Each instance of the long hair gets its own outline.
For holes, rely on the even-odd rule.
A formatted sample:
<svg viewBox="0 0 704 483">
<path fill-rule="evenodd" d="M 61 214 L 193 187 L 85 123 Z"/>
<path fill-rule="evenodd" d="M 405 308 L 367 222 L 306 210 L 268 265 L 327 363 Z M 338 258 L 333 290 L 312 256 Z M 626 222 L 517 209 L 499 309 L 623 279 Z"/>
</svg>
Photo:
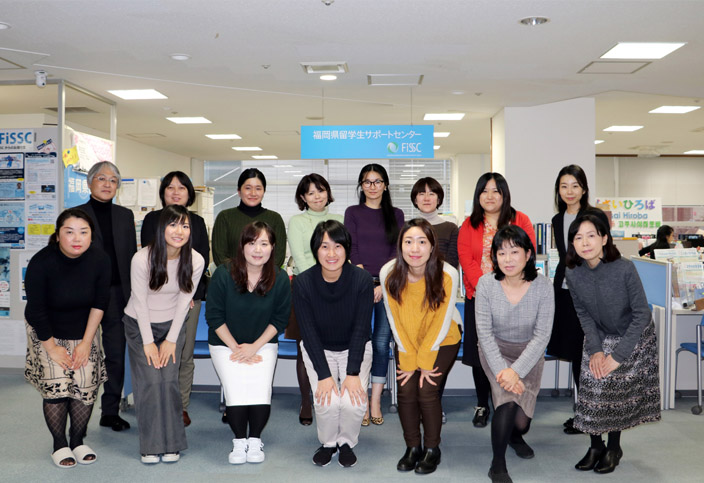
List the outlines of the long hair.
<svg viewBox="0 0 704 483">
<path fill-rule="evenodd" d="M 585 222 L 589 222 L 593 224 L 599 236 L 607 236 L 607 242 L 603 247 L 603 255 L 602 260 L 605 264 L 619 259 L 621 255 L 618 249 L 614 244 L 609 228 L 601 217 L 593 213 L 588 212 L 580 215 L 573 221 L 568 230 L 568 242 L 569 244 L 566 256 L 566 266 L 571 269 L 582 264 L 583 260 L 577 253 L 574 247 L 574 238 L 581 226 Z"/>
<path fill-rule="evenodd" d="M 175 177 L 187 190 L 188 194 L 188 199 L 185 206 L 190 207 L 195 202 L 196 198 L 195 190 L 189 177 L 181 171 L 172 171 L 165 175 L 161 182 L 159 190 L 159 196 L 163 207 L 166 206 L 164 194 L 166 189 Z"/>
<path fill-rule="evenodd" d="M 579 165 L 572 164 L 562 168 L 559 172 L 555 182 L 555 206 L 560 214 L 564 213 L 567 209 L 567 205 L 562 199 L 559 192 L 561 178 L 566 175 L 570 175 L 574 177 L 583 191 L 583 195 L 580 199 L 580 212 L 590 206 L 588 201 L 589 193 L 587 178 L 583 169 Z"/>
<path fill-rule="evenodd" d="M 241 234 L 236 255 L 230 262 L 230 275 L 241 293 L 248 293 L 248 281 L 247 264 L 244 253 L 244 248 L 248 243 L 256 241 L 260 237 L 262 233 L 266 234 L 272 247 L 271 256 L 263 266 L 261 276 L 257 284 L 254 288 L 253 293 L 263 296 L 273 288 L 276 278 L 276 269 L 274 259 L 274 253 L 276 238 L 273 230 L 267 223 L 260 221 L 255 221 L 245 226 Z"/>
<path fill-rule="evenodd" d="M 349 232 L 341 222 L 334 220 L 326 220 L 318 223 L 314 229 L 310 242 L 311 251 L 317 264 L 320 265 L 318 257 L 318 251 L 322 243 L 325 234 L 327 234 L 332 242 L 339 244 L 344 248 L 345 252 L 346 261 L 349 261 L 349 256 L 351 249 L 351 236 Z"/>
<path fill-rule="evenodd" d="M 437 248 L 435 232 L 429 222 L 421 218 L 416 218 L 405 223 L 398 238 L 396 262 L 390 272 L 386 280 L 386 287 L 389 295 L 399 303 L 402 303 L 402 293 L 408 282 L 409 267 L 403 256 L 403 238 L 407 231 L 415 227 L 419 228 L 428 239 L 432 248 L 425 269 L 425 294 L 423 304 L 431 310 L 436 310 L 445 299 L 443 263 L 442 256 Z"/>
<path fill-rule="evenodd" d="M 49 237 L 49 244 L 57 244 L 60 230 L 69 218 L 73 217 L 81 219 L 87 222 L 91 231 L 91 240 L 93 240 L 94 234 L 94 224 L 91 218 L 84 210 L 77 208 L 67 208 L 57 217 L 55 229 L 54 233 Z"/>
<path fill-rule="evenodd" d="M 149 288 L 153 291 L 159 290 L 164 284 L 168 283 L 168 276 L 167 267 L 168 263 L 167 246 L 165 238 L 165 228 L 173 223 L 191 226 L 189 212 L 185 207 L 178 205 L 170 205 L 163 208 L 158 223 L 155 237 L 149 245 Z M 178 268 L 177 273 L 180 292 L 189 293 L 193 288 L 192 276 L 193 272 L 192 257 L 192 238 L 190 234 L 187 242 L 180 248 Z"/>
<path fill-rule="evenodd" d="M 530 282 L 534 280 L 538 274 L 535 262 L 536 256 L 532 241 L 527 234 L 521 227 L 513 225 L 508 225 L 498 230 L 492 241 L 491 253 L 491 257 L 495 279 L 500 281 L 504 279 L 505 275 L 499 267 L 497 256 L 497 252 L 503 248 L 504 244 L 508 243 L 512 247 L 517 247 L 522 249 L 526 252 L 530 251 L 530 256 L 523 270 L 523 280 Z"/>
<path fill-rule="evenodd" d="M 331 191 L 330 185 L 324 177 L 316 173 L 311 173 L 301 178 L 296 190 L 295 197 L 296 203 L 301 211 L 305 210 L 308 206 L 304 199 L 304 196 L 310 188 L 311 184 L 315 186 L 318 190 L 327 192 L 328 197 L 326 206 L 335 201 L 334 200 Z"/>
<path fill-rule="evenodd" d="M 391 245 L 395 243 L 398 236 L 399 230 L 396 219 L 389 189 L 389 177 L 385 168 L 381 165 L 372 163 L 366 165 L 362 168 L 358 177 L 358 184 L 357 189 L 359 197 L 359 204 L 364 204 L 366 200 L 366 196 L 361 187 L 367 173 L 374 172 L 380 174 L 385 185 L 385 189 L 382 194 L 381 207 L 384 221 L 384 225 L 387 242 Z"/>
<path fill-rule="evenodd" d="M 493 179 L 499 192 L 502 196 L 502 205 L 499 216 L 497 229 L 510 224 L 515 218 L 516 211 L 511 206 L 511 198 L 508 184 L 504 176 L 499 173 L 488 172 L 484 174 L 478 179 L 474 195 L 472 212 L 470 216 L 470 224 L 476 230 L 484 221 L 484 210 L 480 202 L 480 196 L 484 190 L 488 182 Z"/>
<path fill-rule="evenodd" d="M 675 231 L 671 226 L 667 225 L 663 225 L 658 228 L 656 235 L 656 242 L 652 245 L 652 249 L 666 249 L 670 248 L 670 245 L 668 239 L 671 234 Z"/>
</svg>

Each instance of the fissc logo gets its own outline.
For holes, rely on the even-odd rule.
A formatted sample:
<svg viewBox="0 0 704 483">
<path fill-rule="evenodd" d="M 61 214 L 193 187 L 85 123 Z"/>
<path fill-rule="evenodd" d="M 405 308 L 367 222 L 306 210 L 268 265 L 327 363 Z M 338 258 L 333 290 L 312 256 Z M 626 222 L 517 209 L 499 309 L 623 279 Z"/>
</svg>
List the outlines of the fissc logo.
<svg viewBox="0 0 704 483">
<path fill-rule="evenodd" d="M 389 142 L 387 145 L 387 149 L 391 154 L 397 153 L 398 149 L 398 144 L 394 142 Z"/>
</svg>

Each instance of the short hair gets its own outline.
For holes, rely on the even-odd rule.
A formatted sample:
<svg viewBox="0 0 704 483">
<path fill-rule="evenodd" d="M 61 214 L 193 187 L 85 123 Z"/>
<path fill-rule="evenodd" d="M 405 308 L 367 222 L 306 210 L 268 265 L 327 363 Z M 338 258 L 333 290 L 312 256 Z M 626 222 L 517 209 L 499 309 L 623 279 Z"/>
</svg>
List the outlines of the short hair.
<svg viewBox="0 0 704 483">
<path fill-rule="evenodd" d="M 613 239 L 608 226 L 604 221 L 602 217 L 590 210 L 578 216 L 571 224 L 568 231 L 568 247 L 566 257 L 566 266 L 571 269 L 582 264 L 583 260 L 576 252 L 574 245 L 574 238 L 583 223 L 588 222 L 593 224 L 599 236 L 607 236 L 607 242 L 603 247 L 603 255 L 602 262 L 609 263 L 622 257 L 617 247 L 613 244 Z"/>
<path fill-rule="evenodd" d="M 93 222 L 89 215 L 83 210 L 79 208 L 67 208 L 57 217 L 55 229 L 54 233 L 50 236 L 49 241 L 50 244 L 54 244 L 58 243 L 58 239 L 60 228 L 66 223 L 67 219 L 73 217 L 81 219 L 87 222 L 91 231 L 91 241 L 93 238 L 95 230 Z"/>
<path fill-rule="evenodd" d="M 256 178 L 260 180 L 262 184 L 265 192 L 266 190 L 266 179 L 263 173 L 259 169 L 255 168 L 249 168 L 244 170 L 238 178 L 237 187 L 238 192 L 244 183 L 249 179 Z"/>
<path fill-rule="evenodd" d="M 523 270 L 523 279 L 529 282 L 535 280 L 538 274 L 536 266 L 536 254 L 531 240 L 527 233 L 520 227 L 515 225 L 508 225 L 499 229 L 493 239 L 491 250 L 491 257 L 495 279 L 500 281 L 505 278 L 505 274 L 500 270 L 497 258 L 497 253 L 507 242 L 510 246 L 520 248 L 527 252 L 530 251 L 530 256 Z"/>
<path fill-rule="evenodd" d="M 502 196 L 502 205 L 498 221 L 498 229 L 511 223 L 515 217 L 515 211 L 511 206 L 511 196 L 507 181 L 501 173 L 489 172 L 484 174 L 478 179 L 473 200 L 473 209 L 470 218 L 470 223 L 473 228 L 477 228 L 484 222 L 484 210 L 480 202 L 480 196 L 490 180 L 494 180 L 498 191 Z"/>
<path fill-rule="evenodd" d="M 577 165 L 573 164 L 563 167 L 559 172 L 555 184 L 555 205 L 559 213 L 564 213 L 567 209 L 567 205 L 562 199 L 559 192 L 560 182 L 562 176 L 569 175 L 573 176 L 583 191 L 583 195 L 580 199 L 580 211 L 589 207 L 588 196 L 589 198 L 589 189 L 586 175 L 583 169 Z"/>
<path fill-rule="evenodd" d="M 333 202 L 335 200 L 332 196 L 330 185 L 324 177 L 316 173 L 312 173 L 303 177 L 298 184 L 295 195 L 295 200 L 301 212 L 307 208 L 307 204 L 302 197 L 308 192 L 312 183 L 318 190 L 327 192 L 328 198 L 326 206 Z"/>
<path fill-rule="evenodd" d="M 92 166 L 89 170 L 87 174 L 87 181 L 88 185 L 92 184 L 94 177 L 105 167 L 109 168 L 118 179 L 118 183 L 117 188 L 119 189 L 122 181 L 120 171 L 114 163 L 107 161 L 100 161 Z"/>
<path fill-rule="evenodd" d="M 159 195 L 163 207 L 166 206 L 164 195 L 166 189 L 170 184 L 174 178 L 177 178 L 179 182 L 187 188 L 188 194 L 188 200 L 185 206 L 190 207 L 195 202 L 196 198 L 195 190 L 189 177 L 181 171 L 173 171 L 166 174 L 162 180 L 159 190 Z"/>
<path fill-rule="evenodd" d="M 352 242 L 350 233 L 341 222 L 334 220 L 326 220 L 318 223 L 313 232 L 310 242 L 310 248 L 317 264 L 320 264 L 318 257 L 318 251 L 323 242 L 324 235 L 327 234 L 334 243 L 342 245 L 345 250 L 346 261 L 349 260 Z"/>
<path fill-rule="evenodd" d="M 431 177 L 426 177 L 418 180 L 413 186 L 411 192 L 411 200 L 415 208 L 418 209 L 416 199 L 419 193 L 425 190 L 426 186 L 433 192 L 437 195 L 438 199 L 438 204 L 436 209 L 442 205 L 444 198 L 444 191 L 440 183 L 435 179 Z"/>
</svg>

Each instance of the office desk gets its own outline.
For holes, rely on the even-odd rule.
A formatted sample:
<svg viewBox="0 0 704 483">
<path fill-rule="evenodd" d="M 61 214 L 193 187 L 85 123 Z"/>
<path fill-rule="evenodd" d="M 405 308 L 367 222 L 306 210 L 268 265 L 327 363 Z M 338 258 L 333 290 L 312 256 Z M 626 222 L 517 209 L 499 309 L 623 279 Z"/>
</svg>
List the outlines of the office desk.
<svg viewBox="0 0 704 483">
<path fill-rule="evenodd" d="M 671 381 L 668 396 L 670 409 L 675 409 L 675 362 L 676 352 L 682 342 L 691 342 L 695 340 L 695 326 L 701 321 L 704 311 L 696 311 L 685 309 L 677 309 L 672 311 L 672 322 L 669 353 L 670 354 L 669 369 L 669 380 Z M 691 388 L 685 385 L 685 381 L 694 381 L 693 388 L 696 388 L 696 367 L 693 363 L 692 357 L 683 354 L 679 370 L 678 384 L 680 389 L 684 388 L 689 389 Z"/>
</svg>

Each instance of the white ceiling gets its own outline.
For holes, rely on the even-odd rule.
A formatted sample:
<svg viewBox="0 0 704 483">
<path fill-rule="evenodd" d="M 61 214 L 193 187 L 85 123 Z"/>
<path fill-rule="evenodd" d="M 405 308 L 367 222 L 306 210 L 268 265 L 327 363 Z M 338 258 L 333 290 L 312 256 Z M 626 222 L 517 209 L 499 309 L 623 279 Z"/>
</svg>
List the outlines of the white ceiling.
<svg viewBox="0 0 704 483">
<path fill-rule="evenodd" d="M 695 0 L 559 0 L 555 1 L 441 0 L 336 0 L 328 7 L 319 0 L 194 1 L 116 0 L 62 1 L 2 0 L 0 21 L 12 25 L 10 30 L 0 30 L 0 81 L 34 79 L 34 71 L 39 69 L 118 101 L 118 135 L 126 137 L 154 132 L 164 137 L 140 139 L 143 143 L 184 155 L 209 160 L 242 159 L 230 146 L 262 146 L 263 152 L 291 160 L 300 157 L 298 135 L 274 136 L 265 131 L 295 131 L 305 124 L 321 124 L 306 118 L 324 115 L 324 124 L 396 124 L 421 123 L 425 112 L 461 111 L 468 114 L 463 121 L 436 123 L 436 131 L 452 131 L 451 137 L 439 140 L 438 157 L 489 152 L 491 116 L 507 106 L 530 106 L 590 95 L 597 99 L 597 138 L 607 141 L 595 147 L 598 154 L 636 154 L 654 150 L 662 154 L 679 154 L 692 149 L 704 149 L 704 109 L 681 115 L 654 115 L 647 111 L 664 104 L 698 104 L 704 96 L 704 1 Z M 688 42 L 684 47 L 632 74 L 581 74 L 577 73 L 620 41 Z M 55 93 L 30 86 L 0 89 L 0 113 L 41 112 L 56 105 Z M 68 119 L 101 130 L 108 130 L 104 106 L 71 92 L 67 106 L 93 108 L 98 114 L 71 115 Z M 300 61 L 346 61 L 350 70 L 331 83 L 304 73 Z M 367 74 L 423 74 L 421 87 L 368 87 Z M 108 89 L 155 88 L 169 97 L 165 100 L 123 101 L 107 93 Z M 175 125 L 164 118 L 175 113 L 184 116 L 206 116 L 212 125 Z M 635 133 L 602 134 L 601 129 L 613 124 L 638 124 L 646 127 Z M 534 14 L 551 18 L 547 24 L 531 28 L 518 23 L 520 19 Z M 204 134 L 234 132 L 243 137 L 240 141 L 212 141 Z M 170 59 L 171 53 L 188 53 L 192 59 L 181 63 Z"/>
</svg>

